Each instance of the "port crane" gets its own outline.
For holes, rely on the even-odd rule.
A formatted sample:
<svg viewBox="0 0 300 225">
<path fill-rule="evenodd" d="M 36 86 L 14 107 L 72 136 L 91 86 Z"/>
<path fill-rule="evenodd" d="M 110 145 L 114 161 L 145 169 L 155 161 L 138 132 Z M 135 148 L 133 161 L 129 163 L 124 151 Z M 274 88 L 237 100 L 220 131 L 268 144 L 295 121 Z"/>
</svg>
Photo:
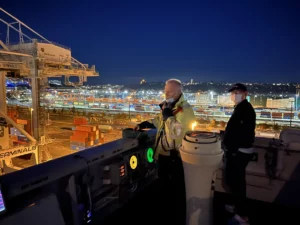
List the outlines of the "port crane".
<svg viewBox="0 0 300 225">
<path fill-rule="evenodd" d="M 48 83 L 48 77 L 59 77 L 64 76 L 66 84 L 72 84 L 69 80 L 70 76 L 75 76 L 79 78 L 78 86 L 86 82 L 88 77 L 94 77 L 100 74 L 95 70 L 95 66 L 90 67 L 71 56 L 71 49 L 51 41 L 47 39 L 17 18 L 0 7 L 0 22 L 6 26 L 6 38 L 5 43 L 0 39 L 0 85 L 1 89 L 0 94 L 0 116 L 5 119 L 0 129 L 0 167 L 4 168 L 4 173 L 20 169 L 12 164 L 12 158 L 30 153 L 34 154 L 35 163 L 37 164 L 41 161 L 40 157 L 41 153 L 45 152 L 49 160 L 49 154 L 47 151 L 47 143 L 45 131 L 45 127 L 47 123 L 45 110 L 40 105 L 40 94 L 43 89 Z M 33 133 L 31 134 L 25 130 L 13 119 L 7 115 L 6 89 L 6 85 L 5 81 L 6 77 L 20 77 L 31 79 L 32 93 L 31 121 Z M 7 123 L 18 129 L 29 141 L 28 145 L 23 145 L 12 147 L 10 142 L 9 129 Z M 17 44 L 12 44 L 11 39 L 17 35 L 19 40 Z M 24 30 L 31 33 L 29 36 Z M 9 21 L 2 18 L 9 18 Z"/>
</svg>

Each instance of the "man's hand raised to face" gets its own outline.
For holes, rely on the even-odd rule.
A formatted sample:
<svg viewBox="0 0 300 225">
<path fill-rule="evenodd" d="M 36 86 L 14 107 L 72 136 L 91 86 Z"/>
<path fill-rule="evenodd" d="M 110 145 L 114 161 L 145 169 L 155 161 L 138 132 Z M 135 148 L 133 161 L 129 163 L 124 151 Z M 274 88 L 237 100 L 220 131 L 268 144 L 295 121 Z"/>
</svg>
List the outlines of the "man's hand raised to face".
<svg viewBox="0 0 300 225">
<path fill-rule="evenodd" d="M 169 117 L 173 116 L 172 105 L 171 103 L 168 103 L 166 101 L 162 107 L 162 111 L 163 119 L 165 122 Z"/>
</svg>

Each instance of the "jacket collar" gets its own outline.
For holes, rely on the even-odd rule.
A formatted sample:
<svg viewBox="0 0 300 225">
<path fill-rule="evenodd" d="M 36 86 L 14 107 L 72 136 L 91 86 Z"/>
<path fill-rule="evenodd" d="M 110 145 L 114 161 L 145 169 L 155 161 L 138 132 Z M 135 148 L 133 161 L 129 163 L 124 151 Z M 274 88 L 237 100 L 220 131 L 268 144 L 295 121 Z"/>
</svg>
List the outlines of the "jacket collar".
<svg viewBox="0 0 300 225">
<path fill-rule="evenodd" d="M 236 107 L 245 103 L 249 101 L 246 99 L 242 100 L 241 102 L 234 106 L 235 109 Z"/>
<path fill-rule="evenodd" d="M 183 94 L 181 94 L 181 95 L 177 101 L 176 100 L 175 104 L 173 108 L 178 108 L 179 106 L 183 106 L 182 105 L 185 100 Z"/>
<path fill-rule="evenodd" d="M 181 94 L 181 95 L 177 100 L 172 103 L 172 108 L 173 110 L 176 109 L 180 106 L 182 106 L 182 105 L 185 100 L 183 94 Z M 162 110 L 162 107 L 164 103 L 163 101 L 160 105 L 159 103 L 159 105 Z"/>
</svg>

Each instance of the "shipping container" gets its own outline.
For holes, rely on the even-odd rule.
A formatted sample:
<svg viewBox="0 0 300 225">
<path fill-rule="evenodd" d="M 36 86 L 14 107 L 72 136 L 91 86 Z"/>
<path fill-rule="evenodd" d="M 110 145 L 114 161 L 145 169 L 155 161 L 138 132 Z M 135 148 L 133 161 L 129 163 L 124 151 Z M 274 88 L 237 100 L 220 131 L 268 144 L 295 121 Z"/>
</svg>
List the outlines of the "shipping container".
<svg viewBox="0 0 300 225">
<path fill-rule="evenodd" d="M 111 132 L 112 130 L 112 126 L 108 125 L 98 125 L 98 130 L 99 128 L 100 132 Z"/>
<path fill-rule="evenodd" d="M 216 111 L 212 113 L 214 114 L 212 115 L 217 116 L 224 116 L 226 114 L 224 112 Z"/>
<path fill-rule="evenodd" d="M 232 115 L 233 111 L 225 111 L 225 115 L 230 116 Z"/>
<path fill-rule="evenodd" d="M 282 119 L 283 115 L 283 113 L 277 112 L 272 112 L 272 118 L 277 119 Z"/>
<path fill-rule="evenodd" d="M 283 115 L 283 119 L 293 119 L 294 117 L 294 113 L 284 113 Z"/>
<path fill-rule="evenodd" d="M 271 112 L 262 111 L 260 114 L 260 117 L 265 118 L 271 118 Z"/>
</svg>

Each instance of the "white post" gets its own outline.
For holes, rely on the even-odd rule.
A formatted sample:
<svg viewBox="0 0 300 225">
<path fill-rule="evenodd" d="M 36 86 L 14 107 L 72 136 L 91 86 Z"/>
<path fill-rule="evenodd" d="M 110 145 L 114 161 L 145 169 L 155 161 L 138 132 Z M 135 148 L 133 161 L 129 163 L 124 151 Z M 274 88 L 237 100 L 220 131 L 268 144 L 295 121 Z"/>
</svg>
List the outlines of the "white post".
<svg viewBox="0 0 300 225">
<path fill-rule="evenodd" d="M 219 168 L 222 162 L 223 153 L 219 137 L 215 135 L 217 134 L 197 131 L 191 131 L 186 133 L 185 137 L 183 138 L 182 145 L 180 152 L 182 158 L 185 176 L 186 196 L 187 211 L 186 216 L 186 225 L 208 225 L 212 224 L 212 187 L 211 187 L 215 171 Z"/>
</svg>

